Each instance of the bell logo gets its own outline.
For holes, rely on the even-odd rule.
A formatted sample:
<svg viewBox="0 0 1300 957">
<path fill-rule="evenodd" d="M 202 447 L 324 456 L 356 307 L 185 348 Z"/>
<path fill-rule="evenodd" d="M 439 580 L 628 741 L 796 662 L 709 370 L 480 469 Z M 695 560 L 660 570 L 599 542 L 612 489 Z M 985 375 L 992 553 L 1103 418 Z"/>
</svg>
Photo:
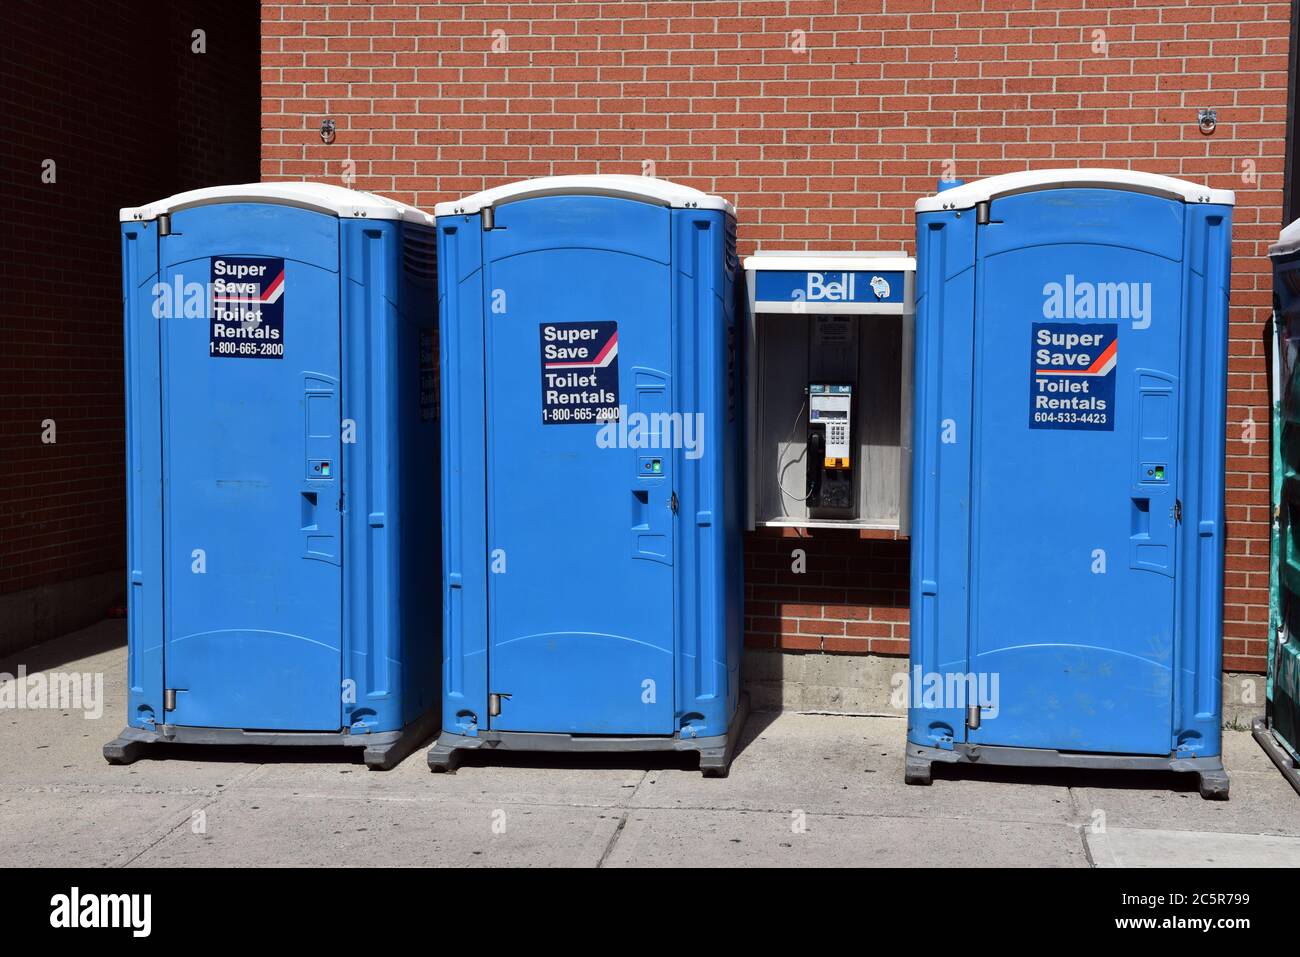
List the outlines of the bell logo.
<svg viewBox="0 0 1300 957">
<path fill-rule="evenodd" d="M 808 272 L 806 276 L 805 295 L 808 302 L 850 302 L 854 299 L 856 275 L 850 273 L 839 273 L 837 279 L 833 278 L 828 281 L 827 275 L 819 272 Z M 833 277 L 837 274 L 829 274 Z"/>
</svg>

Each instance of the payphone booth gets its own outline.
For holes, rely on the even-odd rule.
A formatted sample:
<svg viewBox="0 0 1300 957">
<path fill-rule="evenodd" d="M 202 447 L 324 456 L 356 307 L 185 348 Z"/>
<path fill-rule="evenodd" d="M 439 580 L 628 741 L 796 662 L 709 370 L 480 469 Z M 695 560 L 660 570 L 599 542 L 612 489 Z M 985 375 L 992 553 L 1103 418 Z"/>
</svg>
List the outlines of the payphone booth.
<svg viewBox="0 0 1300 957">
<path fill-rule="evenodd" d="M 748 528 L 851 528 L 907 535 L 909 515 L 913 288 L 916 260 L 901 254 L 876 254 L 760 251 L 744 260 L 749 304 L 748 395 Z"/>
</svg>

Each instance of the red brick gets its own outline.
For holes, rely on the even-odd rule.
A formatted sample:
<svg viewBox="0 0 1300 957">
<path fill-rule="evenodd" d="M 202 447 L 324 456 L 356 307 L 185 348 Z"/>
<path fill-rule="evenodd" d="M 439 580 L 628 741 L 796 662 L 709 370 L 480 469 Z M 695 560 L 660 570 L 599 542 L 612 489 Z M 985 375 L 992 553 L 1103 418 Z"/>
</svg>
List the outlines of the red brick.
<svg viewBox="0 0 1300 957">
<path fill-rule="evenodd" d="M 263 178 L 334 177 L 347 150 L 367 158 L 366 186 L 424 206 L 511 179 L 564 172 L 639 172 L 642 160 L 655 159 L 658 173 L 738 201 L 740 254 L 758 246 L 911 248 L 911 205 L 952 159 L 959 177 L 971 179 L 1034 166 L 1089 164 L 1128 165 L 1236 189 L 1228 493 L 1229 634 L 1245 643 L 1225 659 L 1233 668 L 1262 669 L 1267 606 L 1267 395 L 1257 316 L 1270 300 L 1266 247 L 1281 220 L 1281 159 L 1285 154 L 1287 5 L 1206 0 L 1188 6 L 1172 0 L 1127 4 L 1011 4 L 1003 11 L 976 0 L 894 0 L 869 10 L 831 2 L 661 3 L 373 5 L 264 6 Z M 750 646 L 900 655 L 906 651 L 908 542 L 846 534 L 759 531 L 746 537 Z M 1220 109 L 1220 127 L 1214 138 L 1199 134 L 1190 95 Z M 319 148 L 313 129 L 326 114 L 341 120 L 335 148 Z M 1253 447 L 1241 442 L 1241 422 L 1249 412 L 1262 433 Z M 808 576 L 790 575 L 790 550 L 808 552 Z M 810 623 L 847 629 L 845 637 L 800 633 Z M 1259 183 L 1243 183 L 1241 157 L 1256 158 Z M 491 52 L 495 29 L 504 30 L 509 52 Z M 1094 29 L 1105 30 L 1106 55 L 1093 54 Z M 804 31 L 805 51 L 790 49 L 795 30 Z"/>
</svg>

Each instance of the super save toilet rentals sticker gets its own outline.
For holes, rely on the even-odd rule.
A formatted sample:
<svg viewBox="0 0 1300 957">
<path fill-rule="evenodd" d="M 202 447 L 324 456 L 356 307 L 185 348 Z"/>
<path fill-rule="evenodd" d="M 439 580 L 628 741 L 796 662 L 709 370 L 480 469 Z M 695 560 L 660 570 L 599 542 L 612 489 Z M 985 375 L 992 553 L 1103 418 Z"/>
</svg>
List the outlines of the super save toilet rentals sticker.
<svg viewBox="0 0 1300 957">
<path fill-rule="evenodd" d="M 264 258 L 220 256 L 211 259 L 210 357 L 282 359 L 284 352 L 284 313 L 285 267 L 283 258 Z"/>
<path fill-rule="evenodd" d="M 1037 322 L 1032 324 L 1029 428 L 1036 429 L 1114 431 L 1116 367 L 1117 363 L 1117 323 L 1090 324 Z"/>
<path fill-rule="evenodd" d="M 542 404 L 543 424 L 602 423 L 619 419 L 618 330 L 616 321 L 544 323 L 540 326 Z"/>
</svg>

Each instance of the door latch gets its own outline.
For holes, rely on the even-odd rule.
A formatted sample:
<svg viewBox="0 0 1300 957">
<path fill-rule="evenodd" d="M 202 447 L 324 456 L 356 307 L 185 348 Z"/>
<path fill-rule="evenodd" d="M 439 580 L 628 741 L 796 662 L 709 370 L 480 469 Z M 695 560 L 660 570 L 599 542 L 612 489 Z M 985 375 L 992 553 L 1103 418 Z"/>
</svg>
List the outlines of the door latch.
<svg viewBox="0 0 1300 957">
<path fill-rule="evenodd" d="M 674 490 L 671 494 L 669 502 L 669 509 L 675 514 L 678 512 L 679 504 L 678 496 Z"/>
</svg>

